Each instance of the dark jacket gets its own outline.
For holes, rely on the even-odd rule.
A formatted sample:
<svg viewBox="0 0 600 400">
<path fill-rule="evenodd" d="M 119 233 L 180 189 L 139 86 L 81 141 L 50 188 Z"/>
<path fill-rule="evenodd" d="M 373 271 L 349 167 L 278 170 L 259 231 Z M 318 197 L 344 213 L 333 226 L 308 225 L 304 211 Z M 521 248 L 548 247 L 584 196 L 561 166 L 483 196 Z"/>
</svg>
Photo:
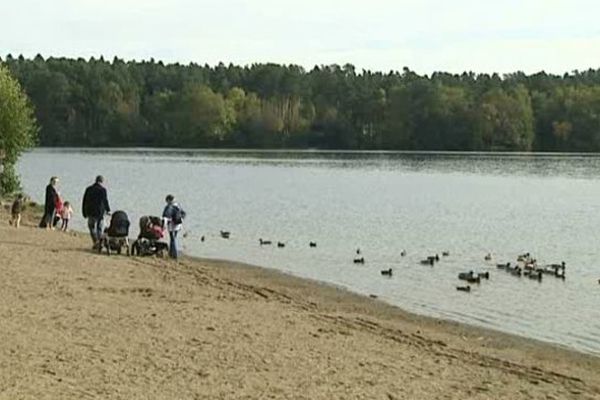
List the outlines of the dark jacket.
<svg viewBox="0 0 600 400">
<path fill-rule="evenodd" d="M 93 218 L 102 218 L 106 213 L 110 212 L 110 207 L 108 202 L 106 189 L 100 183 L 96 183 L 86 188 L 83 199 L 82 209 L 83 217 L 86 218 L 92 217 Z"/>
<path fill-rule="evenodd" d="M 53 185 L 49 184 L 48 184 L 46 188 L 45 203 L 45 213 L 48 214 L 52 213 L 55 209 L 56 205 L 56 200 L 58 195 L 56 190 Z"/>
</svg>

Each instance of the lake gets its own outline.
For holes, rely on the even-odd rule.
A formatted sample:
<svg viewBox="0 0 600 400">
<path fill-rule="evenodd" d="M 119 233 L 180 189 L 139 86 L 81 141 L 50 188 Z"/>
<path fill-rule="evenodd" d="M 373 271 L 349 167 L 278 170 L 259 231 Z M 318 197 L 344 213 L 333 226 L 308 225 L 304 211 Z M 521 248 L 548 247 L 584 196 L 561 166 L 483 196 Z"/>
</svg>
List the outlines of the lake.
<svg viewBox="0 0 600 400">
<path fill-rule="evenodd" d="M 73 226 L 83 231 L 86 226 L 79 212 L 83 192 L 98 173 L 106 176 L 111 208 L 126 210 L 132 221 L 131 237 L 138 235 L 137 220 L 141 215 L 162 213 L 165 195 L 172 193 L 187 212 L 183 250 L 193 256 L 233 260 L 259 265 L 342 286 L 363 294 L 372 294 L 412 312 L 453 320 L 534 338 L 591 353 L 600 354 L 600 242 L 600 155 L 529 154 L 266 151 L 201 151 L 130 149 L 39 149 L 24 155 L 18 165 L 25 191 L 36 200 L 43 201 L 44 189 L 51 175 L 60 176 L 59 190 L 64 198 L 73 202 L 76 215 Z M 518 254 L 529 252 L 542 264 L 566 262 L 566 281 L 546 275 L 542 282 L 513 276 L 495 267 L 498 262 L 515 262 Z M 490 280 L 473 285 L 470 293 L 456 291 L 458 272 L 490 271 Z M 420 259 L 448 250 L 449 254 L 433 267 L 419 264 Z M 259 238 L 285 242 L 285 248 L 259 245 Z M 358 247 L 366 264 L 353 264 Z M 220 239 L 219 230 L 232 231 L 230 240 Z M 380 270 L 393 268 L 393 277 L 382 276 Z M 485 254 L 492 253 L 493 261 L 484 261 Z M 316 248 L 309 247 L 310 240 L 318 243 Z"/>
</svg>

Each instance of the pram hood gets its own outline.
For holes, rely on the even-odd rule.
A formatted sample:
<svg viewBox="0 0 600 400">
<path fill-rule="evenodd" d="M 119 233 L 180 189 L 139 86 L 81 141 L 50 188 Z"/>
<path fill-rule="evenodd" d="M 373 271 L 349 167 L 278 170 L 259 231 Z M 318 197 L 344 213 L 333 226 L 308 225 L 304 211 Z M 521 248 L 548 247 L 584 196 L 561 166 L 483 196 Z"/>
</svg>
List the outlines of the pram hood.
<svg viewBox="0 0 600 400">
<path fill-rule="evenodd" d="M 163 237 L 164 222 L 161 217 L 153 216 L 144 216 L 140 218 L 139 223 L 140 232 L 137 238 L 145 238 L 151 240 L 157 240 Z"/>
<path fill-rule="evenodd" d="M 125 237 L 129 235 L 129 231 L 130 223 L 127 213 L 121 210 L 114 212 L 111 217 L 110 224 L 107 230 L 108 236 L 117 237 Z"/>
</svg>

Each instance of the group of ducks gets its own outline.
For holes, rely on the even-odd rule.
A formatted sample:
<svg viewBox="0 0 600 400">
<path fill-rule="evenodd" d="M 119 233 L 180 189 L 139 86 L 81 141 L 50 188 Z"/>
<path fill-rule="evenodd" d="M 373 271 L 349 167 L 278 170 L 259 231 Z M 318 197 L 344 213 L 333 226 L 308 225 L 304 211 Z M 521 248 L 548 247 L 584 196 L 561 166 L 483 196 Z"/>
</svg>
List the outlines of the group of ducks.
<svg viewBox="0 0 600 400">
<path fill-rule="evenodd" d="M 537 265 L 537 261 L 528 253 L 518 255 L 517 261 L 514 265 L 509 262 L 502 264 L 496 264 L 497 268 L 503 270 L 512 275 L 519 277 L 524 276 L 541 282 L 544 275 L 550 275 L 560 279 L 565 280 L 566 265 L 564 261 L 559 264 L 550 264 L 542 266 Z M 467 272 L 459 273 L 458 278 L 471 284 L 476 283 L 480 283 L 482 279 L 489 280 L 489 272 L 477 273 L 471 271 Z M 420 261 L 420 265 L 425 265 L 434 266 L 436 262 L 440 261 L 440 254 L 436 254 Z M 259 246 L 273 245 L 273 241 L 259 238 Z M 352 260 L 354 264 L 365 264 L 365 257 L 356 257 Z M 220 237 L 224 239 L 229 239 L 231 234 L 229 231 L 220 230 Z M 392 268 L 380 271 L 382 275 L 391 277 L 394 274 Z M 471 292 L 471 287 L 468 285 L 455 287 L 459 291 Z M 484 261 L 491 261 L 493 256 L 489 253 L 484 256 Z M 284 248 L 286 243 L 278 241 L 276 244 L 278 248 Z M 310 240 L 309 245 L 310 248 L 317 248 L 317 243 Z M 442 251 L 442 257 L 446 257 L 451 254 L 447 251 Z M 400 256 L 405 257 L 407 252 L 402 249 Z M 361 251 L 358 247 L 356 254 L 361 255 Z M 204 242 L 206 237 L 202 236 L 200 240 Z M 182 236 L 186 237 L 187 233 Z M 598 282 L 600 285 L 600 278 Z"/>
<path fill-rule="evenodd" d="M 550 275 L 560 279 L 565 280 L 566 265 L 564 261 L 559 264 L 550 264 L 542 266 L 537 265 L 537 261 L 528 253 L 517 256 L 517 263 L 513 265 L 509 262 L 502 264 L 496 264 L 497 268 L 503 270 L 512 275 L 518 277 L 525 276 L 531 279 L 541 282 L 544 275 Z M 482 279 L 489 280 L 489 272 L 478 273 L 470 272 L 459 273 L 458 278 L 469 283 L 480 283 Z M 470 292 L 472 287 L 468 286 L 456 286 L 458 291 Z M 483 258 L 487 261 L 493 260 L 490 253 Z"/>
<path fill-rule="evenodd" d="M 509 262 L 505 264 L 497 264 L 497 269 L 502 269 L 514 276 L 520 277 L 525 276 L 537 280 L 541 282 L 544 275 L 550 275 L 563 280 L 566 280 L 566 265 L 564 261 L 559 264 L 551 264 L 542 266 L 538 265 L 537 260 L 530 255 L 530 253 L 524 253 L 526 254 L 518 255 L 517 262 L 514 266 Z"/>
<path fill-rule="evenodd" d="M 440 258 L 438 254 L 433 255 L 435 256 L 429 256 L 425 259 L 420 261 L 421 266 L 422 265 L 427 265 L 434 266 L 436 262 L 440 262 Z M 451 254 L 447 251 L 443 251 L 445 252 L 442 252 L 442 257 L 447 257 Z"/>
</svg>

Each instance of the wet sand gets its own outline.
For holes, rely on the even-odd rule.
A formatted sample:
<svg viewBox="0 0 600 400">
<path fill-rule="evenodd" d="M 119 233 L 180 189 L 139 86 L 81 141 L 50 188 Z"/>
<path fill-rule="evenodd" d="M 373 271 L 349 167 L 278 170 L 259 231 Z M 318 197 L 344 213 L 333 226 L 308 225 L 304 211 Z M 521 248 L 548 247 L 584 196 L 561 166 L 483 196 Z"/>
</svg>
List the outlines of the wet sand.
<svg viewBox="0 0 600 400">
<path fill-rule="evenodd" d="M 9 226 L 5 212 L 0 227 L 0 343 L 0 399 L 348 399 L 600 399 L 600 358 L 501 333 L 407 313 L 385 303 L 344 290 L 260 268 L 223 261 L 209 261 L 186 258 L 177 263 L 162 259 L 99 255 L 92 252 L 89 238 L 83 234 L 52 232 L 34 228 L 29 220 L 19 231 Z"/>
</svg>

